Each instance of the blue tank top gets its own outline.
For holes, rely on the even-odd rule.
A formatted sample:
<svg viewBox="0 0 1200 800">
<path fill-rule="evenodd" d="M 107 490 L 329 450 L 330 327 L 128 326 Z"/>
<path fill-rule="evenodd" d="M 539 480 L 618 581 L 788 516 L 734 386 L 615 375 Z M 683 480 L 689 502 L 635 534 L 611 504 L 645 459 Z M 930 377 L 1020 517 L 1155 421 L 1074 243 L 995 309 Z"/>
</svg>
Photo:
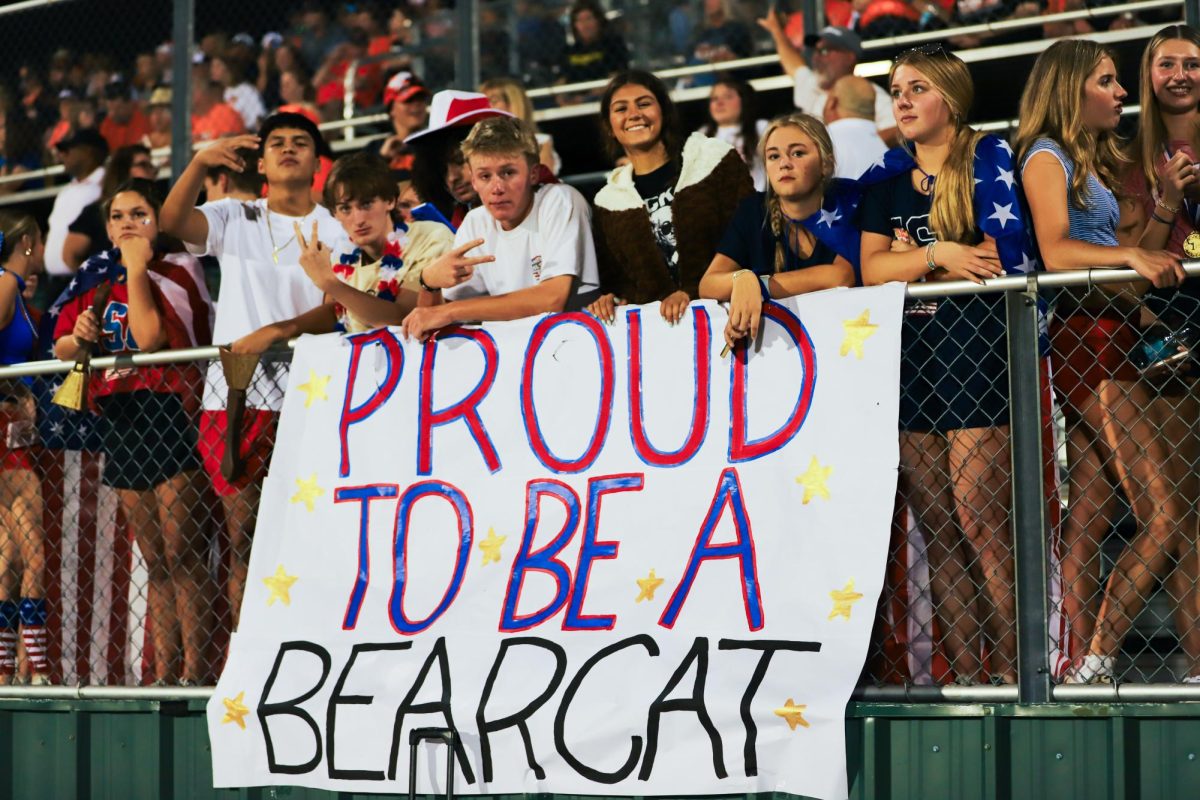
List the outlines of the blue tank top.
<svg viewBox="0 0 1200 800">
<path fill-rule="evenodd" d="M 22 296 L 26 283 L 18 276 L 14 274 L 19 288 L 15 298 L 15 306 L 13 316 L 7 326 L 0 330 L 0 364 L 5 366 L 24 363 L 29 361 L 37 337 L 36 328 L 29 314 Z M 0 268 L 0 274 L 6 272 Z"/>
<path fill-rule="evenodd" d="M 1086 196 L 1086 207 L 1082 209 L 1076 207 L 1069 199 L 1071 185 L 1075 170 L 1074 163 L 1057 142 L 1047 138 L 1039 138 L 1033 143 L 1025 157 L 1022 167 L 1022 173 L 1030 158 L 1037 152 L 1049 152 L 1059 161 L 1065 172 L 1068 194 L 1069 238 L 1103 246 L 1118 246 L 1116 234 L 1120 215 L 1119 205 L 1112 191 L 1103 185 L 1095 174 L 1089 174 L 1085 182 Z"/>
</svg>

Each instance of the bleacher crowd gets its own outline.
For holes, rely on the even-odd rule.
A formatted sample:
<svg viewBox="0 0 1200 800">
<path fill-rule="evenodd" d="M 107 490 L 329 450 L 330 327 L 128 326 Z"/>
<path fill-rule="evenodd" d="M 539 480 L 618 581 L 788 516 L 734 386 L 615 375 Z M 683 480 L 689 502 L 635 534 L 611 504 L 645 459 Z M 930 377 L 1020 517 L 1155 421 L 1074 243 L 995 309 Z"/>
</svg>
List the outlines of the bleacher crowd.
<svg viewBox="0 0 1200 800">
<path fill-rule="evenodd" d="M 598 122 L 617 166 L 592 203 L 555 176 L 561 166 L 551 137 L 537 131 L 522 82 L 497 75 L 474 92 L 432 91 L 394 47 L 440 12 L 436 2 L 391 11 L 362 2 L 331 19 L 319 2 L 304 4 L 287 35 L 205 37 L 195 65 L 193 138 L 210 141 L 162 197 L 152 150 L 170 143 L 169 46 L 138 57 L 130 79 L 59 52 L 45 74 L 27 69 L 19 101 L 6 109 L 5 171 L 32 169 L 45 146 L 58 154 L 72 180 L 57 197 L 46 228 L 21 209 L 0 211 L 0 364 L 222 344 L 235 356 L 255 356 L 301 333 L 352 333 L 388 325 L 419 341 L 450 325 L 582 309 L 610 323 L 623 305 L 651 304 L 671 324 L 704 297 L 729 303 L 726 346 L 739 349 L 759 335 L 764 302 L 834 287 L 985 279 L 1040 270 L 1131 267 L 1154 288 L 1144 296 L 1088 289 L 1060 291 L 1051 310 L 1044 355 L 1067 426 L 1067 512 L 1061 527 L 1065 681 L 1111 681 L 1124 637 L 1160 580 L 1173 587 L 1187 680 L 1200 679 L 1197 437 L 1176 409 L 1185 399 L 1146 382 L 1132 358 L 1153 325 L 1190 323 L 1199 295 L 1179 261 L 1200 254 L 1200 33 L 1178 24 L 1153 37 L 1141 62 L 1140 125 L 1132 142 L 1116 136 L 1125 97 L 1110 50 L 1086 39 L 1058 41 L 1039 56 L 1020 103 L 1020 127 L 1010 141 L 971 128 L 972 76 L 948 44 L 925 45 L 897 55 L 882 87 L 853 74 L 864 53 L 859 33 L 882 19 L 881 2 L 827 3 L 833 25 L 807 35 L 809 58 L 781 15 L 757 20 L 793 81 L 795 112 L 760 121 L 752 87 L 730 75 L 714 79 L 706 127 L 688 136 L 662 79 L 628 66 L 628 52 L 597 0 L 578 0 L 568 12 L 571 32 L 547 73 L 563 83 L 607 77 Z M 259 490 L 270 456 L 287 367 L 263 360 L 237 414 L 221 366 L 95 370 L 90 377 L 91 410 L 101 415 L 104 474 L 146 562 L 154 682 L 193 685 L 213 677 L 206 650 L 218 626 L 199 521 L 216 507 L 227 541 L 223 591 L 235 618 L 245 580 Z M 937 644 L 950 682 L 1016 682 L 1014 564 L 1009 517 L 1008 359 L 1002 296 L 979 294 L 908 301 L 904 314 L 900 407 L 901 503 L 924 538 Z M 0 476 L 0 680 L 52 681 L 33 391 L 26 381 L 9 380 L 0 407 L 6 437 Z M 317 124 L 340 113 L 346 71 L 369 56 L 353 82 L 356 106 L 385 105 L 393 125 L 388 139 L 335 159 Z M 717 61 L 749 54 L 752 36 L 726 2 L 706 2 L 693 57 Z M 951 19 L 1000 18 L 1042 11 L 1036 2 L 888 3 L 915 30 Z M 1137 528 L 1102 586 L 1099 553 L 1118 496 L 1130 506 Z M 42 268 L 50 275 L 52 305 L 33 301 Z"/>
</svg>

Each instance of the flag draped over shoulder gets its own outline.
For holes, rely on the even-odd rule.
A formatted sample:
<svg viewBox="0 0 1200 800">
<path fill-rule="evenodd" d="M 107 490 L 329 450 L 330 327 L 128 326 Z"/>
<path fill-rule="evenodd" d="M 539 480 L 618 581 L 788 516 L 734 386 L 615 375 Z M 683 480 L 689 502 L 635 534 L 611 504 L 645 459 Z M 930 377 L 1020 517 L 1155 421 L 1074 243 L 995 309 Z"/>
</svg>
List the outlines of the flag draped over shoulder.
<svg viewBox="0 0 1200 800">
<path fill-rule="evenodd" d="M 861 232 L 857 224 L 857 210 L 862 198 L 862 188 L 855 181 L 844 179 L 834 179 L 826 190 L 820 209 L 802 221 L 806 229 L 818 239 L 852 264 L 855 272 L 856 285 L 861 285 L 860 250 Z"/>
<path fill-rule="evenodd" d="M 976 227 L 984 234 L 995 240 L 1002 267 L 1007 274 L 1026 274 L 1040 269 L 1037 249 L 1013 157 L 1013 152 L 1008 142 L 989 133 L 976 142 L 973 167 L 974 186 L 973 203 Z M 905 148 L 897 147 L 888 151 L 856 181 L 860 193 L 868 187 L 918 168 L 912 156 Z"/>
</svg>

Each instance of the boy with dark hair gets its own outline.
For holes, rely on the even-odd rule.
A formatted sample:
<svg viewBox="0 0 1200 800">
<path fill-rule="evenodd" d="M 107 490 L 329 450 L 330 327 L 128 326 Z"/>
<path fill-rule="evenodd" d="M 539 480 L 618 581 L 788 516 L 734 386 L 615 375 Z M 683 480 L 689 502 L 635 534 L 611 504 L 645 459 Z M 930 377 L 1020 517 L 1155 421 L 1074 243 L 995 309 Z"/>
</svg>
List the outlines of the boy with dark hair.
<svg viewBox="0 0 1200 800">
<path fill-rule="evenodd" d="M 192 254 L 216 256 L 221 265 L 221 292 L 212 339 L 218 343 L 229 343 L 235 353 L 261 353 L 275 343 L 306 332 L 322 330 L 327 314 L 323 294 L 308 278 L 300 264 L 301 248 L 298 230 L 315 230 L 322 241 L 339 242 L 343 231 L 327 210 L 313 202 L 311 189 L 319 156 L 330 152 L 315 123 L 300 114 L 278 113 L 264 121 L 258 136 L 244 135 L 218 140 L 198 152 L 172 188 L 161 210 L 161 228 L 185 242 Z M 275 362 L 260 365 L 249 390 L 243 431 L 227 432 L 226 381 L 219 364 L 213 364 L 208 371 L 201 423 L 201 453 L 215 491 L 223 501 L 230 538 L 231 558 L 229 596 L 236 619 L 244 583 L 261 482 L 273 447 L 276 420 L 286 386 L 287 364 Z M 259 172 L 265 177 L 268 196 L 249 201 L 227 198 L 196 208 L 195 203 L 210 169 L 223 166 L 237 173 L 246 170 L 245 147 L 256 153 Z M 230 482 L 220 474 L 227 436 L 239 443 L 245 464 L 244 474 Z"/>
<path fill-rule="evenodd" d="M 229 197 L 242 201 L 252 202 L 262 196 L 263 177 L 256 169 L 257 151 L 250 148 L 242 148 L 234 152 L 245 166 L 241 171 L 234 170 L 230 166 L 222 164 L 209 168 L 205 176 L 204 183 L 206 202 L 212 202 Z"/>
<path fill-rule="evenodd" d="M 534 175 L 540 152 L 531 126 L 514 117 L 494 117 L 477 122 L 461 145 L 473 187 L 483 206 L 469 211 L 455 236 L 455 248 L 422 271 L 420 305 L 403 321 L 406 336 L 424 339 L 434 330 L 459 322 L 508 320 L 585 306 L 598 289 L 598 273 L 588 205 L 580 193 L 564 183 L 539 186 Z M 466 252 L 477 248 L 480 255 L 467 258 Z M 477 265 L 495 261 L 494 265 L 476 269 Z"/>
</svg>

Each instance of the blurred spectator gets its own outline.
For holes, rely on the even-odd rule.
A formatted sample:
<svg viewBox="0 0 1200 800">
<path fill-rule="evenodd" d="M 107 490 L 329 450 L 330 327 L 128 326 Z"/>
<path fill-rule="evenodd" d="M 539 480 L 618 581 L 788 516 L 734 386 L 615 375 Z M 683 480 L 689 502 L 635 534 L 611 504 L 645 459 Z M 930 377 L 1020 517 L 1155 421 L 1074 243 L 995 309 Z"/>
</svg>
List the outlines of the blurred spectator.
<svg viewBox="0 0 1200 800">
<path fill-rule="evenodd" d="M 63 260 L 71 270 L 77 270 L 90 255 L 113 246 L 107 235 L 107 225 L 102 207 L 104 203 L 111 199 L 118 187 L 133 177 L 150 181 L 155 180 L 157 171 L 150 156 L 149 149 L 139 143 L 120 148 L 111 154 L 106 164 L 99 198 L 86 206 L 68 227 L 68 232 L 63 247 Z"/>
<path fill-rule="evenodd" d="M 239 56 L 231 49 L 213 58 L 210 64 L 210 78 L 224 87 L 223 100 L 241 115 L 246 130 L 255 130 L 266 113 L 262 98 L 256 86 L 248 80 L 247 75 L 250 62 Z"/>
<path fill-rule="evenodd" d="M 87 53 L 82 56 L 81 60 L 84 65 L 86 80 L 83 91 L 85 96 L 100 101 L 105 100 L 105 91 L 107 87 L 115 78 L 112 58 L 108 54 Z"/>
<path fill-rule="evenodd" d="M 164 42 L 156 48 L 154 54 L 156 67 L 162 84 L 168 86 L 172 83 L 173 47 L 170 42 Z"/>
<path fill-rule="evenodd" d="M 405 51 L 412 43 L 414 26 L 413 21 L 405 11 L 403 6 L 398 5 L 392 11 L 388 18 L 386 30 L 370 39 L 367 51 L 368 57 L 379 57 L 391 53 L 390 57 L 381 59 L 377 62 L 384 74 L 410 68 L 411 60 Z"/>
<path fill-rule="evenodd" d="M 51 56 L 47 73 L 47 87 L 49 91 L 56 95 L 64 89 L 70 86 L 69 79 L 74 58 L 70 50 L 63 47 L 54 52 Z"/>
<path fill-rule="evenodd" d="M 227 197 L 246 202 L 253 202 L 262 196 L 263 178 L 257 168 L 259 154 L 257 150 L 249 148 L 242 148 L 235 151 L 235 156 L 240 159 L 245 168 L 238 172 L 226 165 L 210 166 L 204 179 L 205 202 L 215 202 Z"/>
<path fill-rule="evenodd" d="M 382 142 L 380 153 L 388 162 L 391 169 L 412 169 L 413 153 L 405 141 L 409 136 L 425 128 L 429 121 L 429 103 L 432 93 L 410 72 L 399 72 L 390 79 L 384 93 L 384 104 L 388 111 L 394 133 Z"/>
<path fill-rule="evenodd" d="M 130 82 L 134 98 L 143 102 L 147 101 L 154 90 L 161 83 L 161 77 L 157 62 L 153 53 L 141 53 L 136 56 L 133 76 Z"/>
<path fill-rule="evenodd" d="M 47 92 L 44 80 L 40 72 L 34 67 L 30 65 L 20 67 L 18 89 L 20 96 L 19 108 L 40 130 L 49 127 L 55 116 L 55 108 L 57 97 L 53 97 Z"/>
<path fill-rule="evenodd" d="M 768 125 L 766 120 L 757 118 L 757 105 L 756 92 L 751 85 L 728 74 L 719 74 L 709 97 L 709 119 L 699 130 L 706 136 L 714 137 L 731 145 L 748 165 L 756 191 L 764 191 L 766 186 L 766 175 L 762 157 L 759 151 L 759 142 Z"/>
<path fill-rule="evenodd" d="M 146 135 L 149 129 L 147 119 L 132 96 L 129 84 L 121 80 L 110 83 L 105 89 L 105 100 L 106 114 L 98 129 L 106 140 L 111 151 L 132 144 L 139 143 Z"/>
<path fill-rule="evenodd" d="M 573 41 L 564 54 L 561 69 L 561 83 L 571 83 L 604 80 L 628 67 L 629 57 L 627 45 L 619 33 L 610 29 L 607 18 L 598 0 L 576 0 L 570 11 L 571 28 Z M 560 104 L 567 105 L 598 98 L 602 89 L 586 93 L 559 96 Z"/>
<path fill-rule="evenodd" d="M 70 224 L 76 220 L 85 207 L 100 197 L 104 171 L 103 165 L 108 153 L 108 144 L 96 128 L 81 128 L 57 144 L 57 148 L 63 155 L 64 167 L 71 180 L 56 196 L 48 221 L 45 261 L 46 271 L 51 278 L 69 276 L 74 270 L 64 259 L 64 246 Z M 57 292 L 51 287 L 51 294 L 57 296 Z"/>
<path fill-rule="evenodd" d="M 857 179 L 886 152 L 887 147 L 879 136 L 874 119 L 874 85 L 864 78 L 848 74 L 837 80 L 829 91 L 823 115 L 833 146 L 835 162 L 835 177 Z"/>
<path fill-rule="evenodd" d="M 753 51 L 753 44 L 749 27 L 734 18 L 730 0 L 703 0 L 704 15 L 703 24 L 693 44 L 691 56 L 692 63 L 716 63 L 750 56 Z"/>
<path fill-rule="evenodd" d="M 676 0 L 668 15 L 668 28 L 674 53 L 686 59 L 689 54 L 689 46 L 692 40 L 692 32 L 696 26 L 690 0 Z"/>
<path fill-rule="evenodd" d="M 296 110 L 303 109 L 319 120 L 319 113 L 314 102 L 315 92 L 311 83 L 301 69 L 299 67 L 280 73 L 278 80 L 279 95 L 280 103 L 278 109 Z"/>
<path fill-rule="evenodd" d="M 921 13 L 910 0 L 870 0 L 870 2 L 854 4 L 864 6 L 855 17 L 855 30 L 864 38 L 878 38 L 915 33 L 921 29 Z M 922 1 L 919 5 L 938 8 L 935 4 Z"/>
<path fill-rule="evenodd" d="M 46 139 L 45 146 L 51 153 L 57 153 L 57 146 L 59 142 L 73 131 L 82 128 L 95 127 L 97 114 L 95 107 L 91 100 L 82 97 L 72 89 L 63 89 L 59 96 L 59 119 L 50 130 Z"/>
<path fill-rule="evenodd" d="M 528 124 L 534 132 L 539 149 L 539 162 L 554 175 L 558 175 L 561 170 L 561 160 L 555 149 L 552 137 L 548 134 L 539 132 L 535 123 L 533 105 L 522 84 L 517 80 L 510 78 L 497 78 L 483 82 L 478 91 L 486 95 L 493 108 L 511 113 Z"/>
<path fill-rule="evenodd" d="M 1037 16 L 1042 13 L 1042 3 L 1037 0 L 959 0 L 954 4 L 955 16 L 954 25 L 971 25 Z M 1007 33 L 972 34 L 965 36 L 952 36 L 950 41 L 956 49 L 966 49 L 980 46 L 986 42 L 992 44 L 1009 42 L 1025 38 L 1029 29 L 1025 30 L 1018 29 Z M 930 8 L 938 8 L 935 4 L 929 3 Z"/>
<path fill-rule="evenodd" d="M 347 39 L 334 48 L 313 78 L 313 83 L 316 87 L 316 104 L 324 119 L 336 119 L 342 116 L 347 73 L 353 65 L 355 70 L 352 82 L 354 103 L 356 108 L 366 108 L 377 104 L 382 86 L 382 74 L 378 65 L 358 63 L 366 57 L 367 35 L 362 29 L 352 28 L 349 32 Z"/>
<path fill-rule="evenodd" d="M 171 113 L 172 91 L 169 87 L 159 86 L 151 93 L 147 102 L 147 117 L 148 129 L 142 143 L 152 149 L 169 147 L 171 143 Z"/>
<path fill-rule="evenodd" d="M 814 116 L 822 116 L 829 90 L 840 77 L 852 74 L 863 53 L 861 41 L 857 34 L 846 28 L 827 26 L 818 34 L 806 37 L 805 42 L 814 48 L 811 68 L 800 50 L 787 39 L 778 14 L 770 13 L 758 21 L 759 25 L 769 32 L 773 38 L 783 71 L 794 79 L 793 101 L 796 107 Z M 875 122 L 885 143 L 895 144 L 897 134 L 891 99 L 886 91 L 872 83 L 875 96 Z"/>
<path fill-rule="evenodd" d="M 514 11 L 517 19 L 516 28 L 518 56 L 522 73 L 526 75 L 534 85 L 544 85 L 552 82 L 554 73 L 559 69 L 567 45 L 566 34 L 557 18 L 557 10 L 542 0 L 516 0 Z"/>
<path fill-rule="evenodd" d="M 324 63 L 328 54 L 338 45 L 346 41 L 346 32 L 342 27 L 331 22 L 322 4 L 316 0 L 305 0 L 301 7 L 300 24 L 298 29 L 293 32 L 292 39 L 297 43 L 301 57 L 310 68 Z"/>
<path fill-rule="evenodd" d="M 214 81 L 198 79 L 194 82 L 193 94 L 192 133 L 193 141 L 205 141 L 243 133 L 245 129 L 243 118 L 233 107 L 224 102 L 224 86 Z"/>
<path fill-rule="evenodd" d="M 4 111 L 0 116 L 0 175 L 9 176 L 40 169 L 42 165 L 40 131 L 33 122 L 20 113 L 12 114 Z M 23 188 L 36 188 L 45 184 L 40 178 L 33 181 L 17 181 L 0 183 L 0 195 L 11 194 Z"/>
</svg>

